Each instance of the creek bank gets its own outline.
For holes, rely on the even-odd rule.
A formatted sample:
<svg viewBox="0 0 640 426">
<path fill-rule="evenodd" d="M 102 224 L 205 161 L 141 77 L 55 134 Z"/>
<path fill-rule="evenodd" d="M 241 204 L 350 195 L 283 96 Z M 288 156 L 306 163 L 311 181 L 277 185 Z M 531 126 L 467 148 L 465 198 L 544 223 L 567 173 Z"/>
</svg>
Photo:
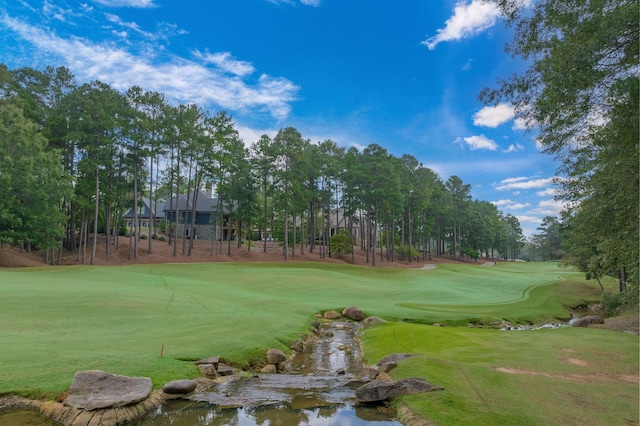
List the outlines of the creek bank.
<svg viewBox="0 0 640 426">
<path fill-rule="evenodd" d="M 0 411 L 34 410 L 61 424 L 77 426 L 113 426 L 138 422 L 162 411 L 162 407 L 178 402 L 205 404 L 219 408 L 237 407 L 243 410 L 285 406 L 293 410 L 304 410 L 316 408 L 338 412 L 344 411 L 343 407 L 355 407 L 351 414 L 366 422 L 372 410 L 367 407 L 370 403 L 385 405 L 390 399 L 402 394 L 421 392 L 431 386 L 419 379 L 392 382 L 387 374 L 407 354 L 396 355 L 375 366 L 363 366 L 362 361 L 362 349 L 358 335 L 361 327 L 384 321 L 380 318 L 368 317 L 358 308 L 351 306 L 339 313 L 335 321 L 328 321 L 320 313 L 312 324 L 312 333 L 304 340 L 296 340 L 290 345 L 295 354 L 288 359 L 281 350 L 271 349 L 264 355 L 271 372 L 257 374 L 238 371 L 221 363 L 219 356 L 206 358 L 195 362 L 203 376 L 194 380 L 185 379 L 169 382 L 160 390 L 152 391 L 152 384 L 149 378 L 119 376 L 97 370 L 78 372 L 63 401 L 39 401 L 13 396 L 0 397 Z M 369 391 L 373 383 L 385 390 Z M 385 412 L 384 408 L 374 408 L 375 416 Z M 389 421 L 394 416 L 386 410 Z M 400 424 L 391 420 L 388 424 Z"/>
</svg>

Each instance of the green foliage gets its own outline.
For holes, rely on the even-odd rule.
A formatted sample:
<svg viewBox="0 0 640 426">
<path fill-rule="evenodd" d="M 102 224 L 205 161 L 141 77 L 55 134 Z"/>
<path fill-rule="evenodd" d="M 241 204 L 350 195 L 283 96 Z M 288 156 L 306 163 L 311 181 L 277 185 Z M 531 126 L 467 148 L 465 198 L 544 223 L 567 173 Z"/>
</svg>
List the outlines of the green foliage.
<svg viewBox="0 0 640 426">
<path fill-rule="evenodd" d="M 637 68 L 640 58 L 638 0 L 626 0 L 571 2 L 544 0 L 537 2 L 532 11 L 520 9 L 518 0 L 499 0 L 509 22 L 517 30 L 509 51 L 528 60 L 532 64 L 528 70 L 503 81 L 499 90 L 483 92 L 480 97 L 487 103 L 510 102 L 529 128 L 537 131 L 536 137 L 547 153 L 554 154 L 561 164 L 561 197 L 570 203 L 562 216 L 564 247 L 567 252 L 566 260 L 592 276 L 617 276 L 623 265 L 627 267 L 628 289 L 623 297 L 624 303 L 637 304 L 638 298 L 640 232 L 638 227 L 640 182 L 640 141 L 640 91 Z"/>
<path fill-rule="evenodd" d="M 332 255 L 338 258 L 346 254 L 351 252 L 353 248 L 353 241 L 351 236 L 348 231 L 342 230 L 330 238 L 330 244 Z"/>
<path fill-rule="evenodd" d="M 604 307 L 604 315 L 608 317 L 618 315 L 620 310 L 620 307 L 623 301 L 621 293 L 603 293 L 601 301 Z"/>
<path fill-rule="evenodd" d="M 470 257 L 476 260 L 480 257 L 480 253 L 479 250 L 467 247 L 463 247 L 462 249 L 462 253 L 465 255 Z"/>
<path fill-rule="evenodd" d="M 398 245 L 394 249 L 397 254 L 402 256 L 403 259 L 408 259 L 411 255 L 412 259 L 416 259 L 420 257 L 420 252 L 417 248 L 413 247 L 409 248 L 408 246 L 402 247 Z"/>
</svg>

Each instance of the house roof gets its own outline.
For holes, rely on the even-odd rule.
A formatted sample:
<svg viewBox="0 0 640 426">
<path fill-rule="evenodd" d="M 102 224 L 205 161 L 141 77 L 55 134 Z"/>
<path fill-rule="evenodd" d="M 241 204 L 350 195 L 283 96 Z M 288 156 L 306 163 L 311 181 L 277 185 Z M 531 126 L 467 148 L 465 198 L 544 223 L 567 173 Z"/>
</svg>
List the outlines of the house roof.
<svg viewBox="0 0 640 426">
<path fill-rule="evenodd" d="M 151 216 L 157 219 L 163 218 L 163 214 L 165 203 L 161 201 L 157 201 L 151 202 L 150 198 L 142 197 L 140 201 L 146 206 L 145 212 L 151 212 Z M 124 218 L 132 218 L 133 216 L 131 207 L 123 215 Z M 150 215 L 142 213 L 137 216 L 141 219 L 148 219 Z"/>
<path fill-rule="evenodd" d="M 217 212 L 218 198 L 212 198 L 203 192 L 199 190 L 197 190 L 196 212 L 205 213 Z M 178 198 L 178 210 L 183 211 L 187 210 L 190 211 L 193 209 L 194 195 L 195 191 L 189 195 L 187 204 L 187 195 L 181 193 Z M 176 208 L 176 201 L 174 197 L 171 201 L 165 202 L 163 210 L 166 212 Z"/>
</svg>

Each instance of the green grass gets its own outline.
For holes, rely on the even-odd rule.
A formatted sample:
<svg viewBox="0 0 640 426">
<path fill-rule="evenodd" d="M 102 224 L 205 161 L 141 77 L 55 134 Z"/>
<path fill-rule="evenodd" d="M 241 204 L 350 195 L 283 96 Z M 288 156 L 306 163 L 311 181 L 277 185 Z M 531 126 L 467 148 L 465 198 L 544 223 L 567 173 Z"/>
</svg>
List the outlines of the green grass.
<svg viewBox="0 0 640 426">
<path fill-rule="evenodd" d="M 620 425 L 638 424 L 638 336 L 596 329 L 572 328 L 506 332 L 488 329 L 473 329 L 458 327 L 438 327 L 401 323 L 387 323 L 368 331 L 365 336 L 365 345 L 368 361 L 372 363 L 391 352 L 404 352 L 420 354 L 403 362 L 393 373 L 394 378 L 423 377 L 431 383 L 443 386 L 446 391 L 405 397 L 400 402 L 416 413 L 440 425 Z M 517 370 L 518 374 L 497 371 L 496 367 Z"/>
<path fill-rule="evenodd" d="M 315 263 L 239 264 L 215 263 L 210 264 L 142 265 L 115 267 L 93 267 L 85 266 L 0 269 L 0 393 L 14 393 L 34 397 L 53 397 L 67 390 L 76 371 L 99 368 L 117 374 L 150 376 L 156 388 L 175 378 L 194 377 L 199 374 L 190 360 L 219 354 L 226 362 L 246 367 L 262 360 L 265 350 L 271 347 L 287 350 L 286 345 L 307 330 L 315 312 L 355 305 L 367 313 L 398 321 L 464 323 L 470 321 L 523 320 L 539 322 L 553 318 L 566 318 L 569 314 L 563 306 L 598 299 L 598 284 L 583 282 L 580 274 L 549 264 L 501 264 L 491 268 L 466 265 L 442 265 L 434 270 L 383 269 Z"/>
</svg>

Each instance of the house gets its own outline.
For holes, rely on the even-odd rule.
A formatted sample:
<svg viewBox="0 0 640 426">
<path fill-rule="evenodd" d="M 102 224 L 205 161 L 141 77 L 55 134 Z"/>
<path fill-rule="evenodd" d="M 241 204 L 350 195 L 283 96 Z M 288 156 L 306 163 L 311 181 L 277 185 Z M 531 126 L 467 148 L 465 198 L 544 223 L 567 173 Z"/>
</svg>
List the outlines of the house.
<svg viewBox="0 0 640 426">
<path fill-rule="evenodd" d="M 222 219 L 218 210 L 219 198 L 212 197 L 199 190 L 188 195 L 180 194 L 177 199 L 173 198 L 169 201 L 165 202 L 163 210 L 166 221 L 170 223 L 176 223 L 176 202 L 177 204 L 177 230 L 179 236 L 185 235 L 188 238 L 226 240 L 229 236 L 235 238 L 235 228 L 229 222 L 228 209 L 222 205 Z M 194 201 L 195 203 L 195 214 L 194 229 L 191 231 L 191 225 L 194 209 Z"/>
<path fill-rule="evenodd" d="M 138 204 L 137 219 L 138 223 L 137 228 L 149 228 L 153 222 L 153 226 L 158 226 L 160 221 L 164 218 L 164 202 L 160 201 L 152 201 L 148 198 L 142 197 Z M 123 217 L 126 223 L 126 228 L 131 228 L 133 225 L 133 208 L 129 208 L 124 214 Z"/>
</svg>

